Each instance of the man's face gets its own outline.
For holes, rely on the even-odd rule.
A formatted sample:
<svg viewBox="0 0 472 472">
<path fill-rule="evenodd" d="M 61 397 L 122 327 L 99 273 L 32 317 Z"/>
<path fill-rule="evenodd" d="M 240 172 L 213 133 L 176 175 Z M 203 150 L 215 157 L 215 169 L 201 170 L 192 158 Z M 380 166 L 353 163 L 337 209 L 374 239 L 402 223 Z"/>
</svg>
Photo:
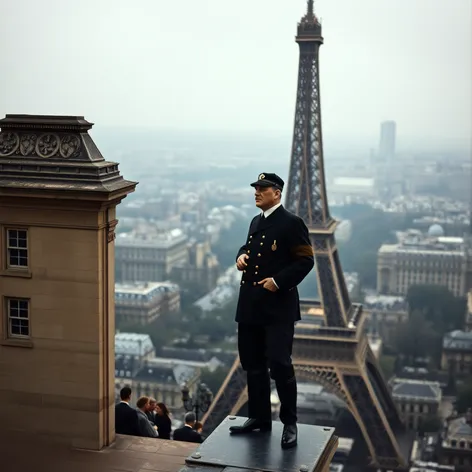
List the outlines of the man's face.
<svg viewBox="0 0 472 472">
<path fill-rule="evenodd" d="M 148 403 L 148 411 L 152 411 L 151 412 L 155 410 L 156 406 L 156 402 L 152 402 Z"/>
<path fill-rule="evenodd" d="M 276 189 L 273 187 L 267 187 L 255 186 L 255 203 L 257 207 L 264 211 L 270 208 L 279 202 L 281 193 L 280 190 Z"/>
</svg>

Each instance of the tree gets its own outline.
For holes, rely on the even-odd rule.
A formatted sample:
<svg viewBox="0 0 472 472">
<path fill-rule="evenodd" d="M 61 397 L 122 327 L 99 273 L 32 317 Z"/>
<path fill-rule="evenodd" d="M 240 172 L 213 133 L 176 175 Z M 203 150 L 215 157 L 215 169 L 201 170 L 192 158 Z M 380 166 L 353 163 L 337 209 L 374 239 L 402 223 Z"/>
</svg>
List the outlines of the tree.
<svg viewBox="0 0 472 472">
<path fill-rule="evenodd" d="M 149 334 L 157 353 L 164 346 L 165 346 L 175 337 L 184 335 L 184 324 L 179 313 L 168 313 L 163 315 L 148 325 L 143 325 L 139 323 L 118 323 L 116 328 L 123 332 L 128 332 L 144 334 Z"/>
<path fill-rule="evenodd" d="M 236 308 L 237 298 L 235 295 L 225 306 L 211 311 L 203 311 L 193 306 L 189 306 L 183 309 L 182 316 L 183 322 L 181 325 L 181 329 L 189 333 L 193 337 L 201 335 L 208 335 L 211 343 L 220 344 L 226 337 L 235 335 L 236 325 L 234 318 Z"/>
<path fill-rule="evenodd" d="M 178 284 L 180 288 L 180 302 L 182 307 L 186 309 L 190 308 L 193 304 L 195 302 L 203 296 L 204 296 L 206 291 L 204 287 L 200 284 L 190 281 L 183 281 L 173 275 L 170 279 L 174 282 Z"/>
<path fill-rule="evenodd" d="M 442 425 L 442 421 L 440 417 L 436 414 L 432 414 L 423 418 L 419 426 L 418 431 L 422 436 L 426 433 L 434 433 L 440 430 Z"/>
<path fill-rule="evenodd" d="M 406 357 L 408 363 L 412 363 L 417 357 L 432 357 L 437 363 L 440 359 L 442 338 L 433 328 L 431 323 L 426 319 L 424 314 L 420 311 L 415 311 L 411 313 L 407 322 L 398 324 L 393 337 L 396 352 Z"/>
<path fill-rule="evenodd" d="M 395 241 L 394 231 L 403 228 L 405 224 L 404 218 L 394 218 L 390 215 L 383 212 L 382 210 L 374 209 L 368 205 L 361 205 L 355 204 L 335 209 L 341 218 L 345 218 L 350 220 L 352 225 L 352 231 L 351 238 L 346 242 L 338 242 L 340 257 L 343 269 L 348 272 L 358 272 L 363 287 L 375 287 L 377 279 L 377 256 L 378 250 L 382 244 Z"/>
<path fill-rule="evenodd" d="M 249 219 L 241 217 L 234 221 L 230 228 L 221 230 L 218 241 L 212 246 L 213 251 L 217 257 L 221 267 L 228 267 L 235 264 L 236 255 L 238 250 L 246 241 L 249 224 Z"/>
<path fill-rule="evenodd" d="M 460 387 L 458 393 L 456 403 L 456 408 L 459 413 L 465 413 L 468 408 L 472 408 L 472 380 L 470 380 Z"/>
<path fill-rule="evenodd" d="M 420 311 L 424 314 L 427 321 L 431 322 L 435 329 L 441 336 L 447 332 L 462 328 L 464 317 L 466 310 L 466 299 L 463 297 L 456 297 L 449 291 L 447 287 L 432 285 L 412 285 L 409 289 L 406 297 L 410 312 L 416 311 Z"/>
<path fill-rule="evenodd" d="M 382 355 L 380 356 L 379 362 L 380 368 L 386 380 L 390 379 L 394 374 L 395 372 L 395 362 L 396 358 L 394 356 Z"/>
</svg>

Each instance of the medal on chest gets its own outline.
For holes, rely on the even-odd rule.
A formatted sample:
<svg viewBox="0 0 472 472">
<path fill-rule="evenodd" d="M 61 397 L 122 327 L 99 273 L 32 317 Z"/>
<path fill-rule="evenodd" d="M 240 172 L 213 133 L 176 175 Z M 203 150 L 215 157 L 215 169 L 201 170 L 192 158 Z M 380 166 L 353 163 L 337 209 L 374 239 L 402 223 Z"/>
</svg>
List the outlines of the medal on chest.
<svg viewBox="0 0 472 472">
<path fill-rule="evenodd" d="M 272 251 L 276 251 L 277 249 L 276 241 L 275 239 L 271 247 Z"/>
</svg>

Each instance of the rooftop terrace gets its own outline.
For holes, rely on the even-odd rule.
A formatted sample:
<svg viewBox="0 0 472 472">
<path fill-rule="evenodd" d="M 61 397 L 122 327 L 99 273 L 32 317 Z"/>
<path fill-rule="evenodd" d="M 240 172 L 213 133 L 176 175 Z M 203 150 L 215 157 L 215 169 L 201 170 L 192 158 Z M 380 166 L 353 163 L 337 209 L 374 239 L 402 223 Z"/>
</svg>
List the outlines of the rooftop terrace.
<svg viewBox="0 0 472 472">
<path fill-rule="evenodd" d="M 10 433 L 0 433 L 0 443 L 1 469 L 7 472 L 74 472 L 172 472 L 177 471 L 185 466 L 185 458 L 196 449 L 196 444 L 136 437 L 117 435 L 115 443 L 111 446 L 99 452 L 72 449 L 66 446 L 53 443 L 46 437 L 40 436 L 27 438 L 24 434 Z"/>
<path fill-rule="evenodd" d="M 232 437 L 228 431 L 229 423 L 243 422 L 247 418 L 228 417 L 201 445 L 176 441 L 118 435 L 113 445 L 98 452 L 75 449 L 53 442 L 46 436 L 27 436 L 23 433 L 0 432 L 0 459 L 1 469 L 10 472 L 175 472 L 228 472 L 237 470 L 242 471 L 279 472 L 327 472 L 338 442 L 333 428 L 303 425 L 299 425 L 299 447 L 284 451 L 280 447 L 282 424 L 278 422 L 273 423 L 274 431 L 270 434 L 257 434 Z"/>
</svg>

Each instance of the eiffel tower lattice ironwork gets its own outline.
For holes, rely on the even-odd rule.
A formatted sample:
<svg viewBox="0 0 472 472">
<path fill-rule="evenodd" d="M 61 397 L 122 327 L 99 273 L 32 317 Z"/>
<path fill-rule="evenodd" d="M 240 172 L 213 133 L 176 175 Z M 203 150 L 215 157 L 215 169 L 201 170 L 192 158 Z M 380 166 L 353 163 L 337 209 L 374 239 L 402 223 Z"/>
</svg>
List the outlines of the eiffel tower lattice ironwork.
<svg viewBox="0 0 472 472">
<path fill-rule="evenodd" d="M 367 340 L 364 329 L 365 319 L 361 305 L 351 303 L 340 263 L 334 235 L 337 222 L 330 216 L 327 200 L 324 174 L 323 151 L 320 105 L 319 70 L 319 49 L 323 42 L 321 23 L 313 11 L 313 0 L 309 0 L 307 12 L 298 25 L 296 41 L 299 45 L 300 57 L 292 151 L 288 181 L 286 187 L 286 207 L 303 218 L 309 229 L 315 256 L 317 277 L 324 319 L 323 326 L 300 322 L 296 330 L 293 353 L 293 362 L 299 380 L 318 382 L 343 400 L 357 422 L 367 445 L 370 465 L 377 468 L 402 470 L 408 468 L 408 461 L 400 447 L 397 433 L 403 429 L 399 415 Z M 236 414 L 247 401 L 246 377 L 237 358 L 204 419 L 204 432 L 210 432 L 229 414 Z"/>
</svg>

